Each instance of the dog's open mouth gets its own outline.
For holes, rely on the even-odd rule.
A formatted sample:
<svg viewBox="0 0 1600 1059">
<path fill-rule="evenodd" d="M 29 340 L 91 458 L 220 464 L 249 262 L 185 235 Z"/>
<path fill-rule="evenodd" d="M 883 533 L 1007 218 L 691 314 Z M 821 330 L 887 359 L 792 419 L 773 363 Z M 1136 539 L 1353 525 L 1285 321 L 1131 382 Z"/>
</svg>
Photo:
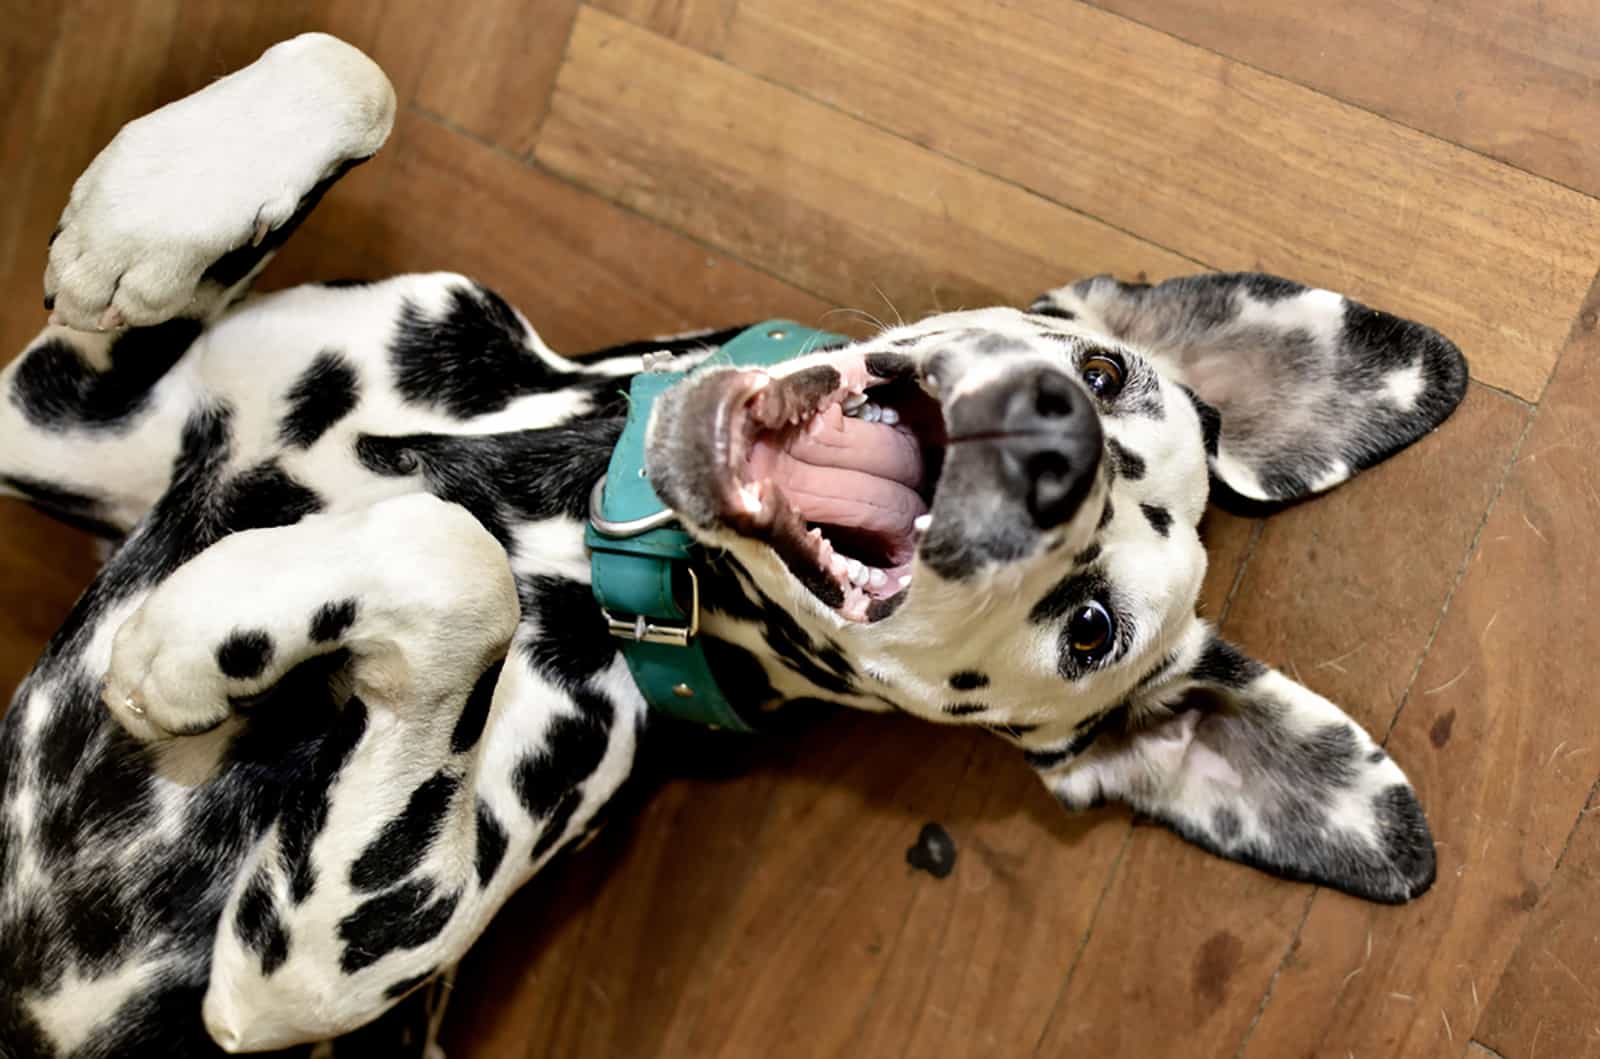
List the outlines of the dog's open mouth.
<svg viewBox="0 0 1600 1059">
<path fill-rule="evenodd" d="M 892 611 L 896 598 L 908 588 L 918 540 L 925 529 L 945 443 L 941 407 L 909 376 L 909 365 L 900 358 L 846 356 L 834 362 L 775 377 L 759 370 L 727 373 L 711 429 L 717 469 L 719 513 L 728 527 L 768 543 L 807 589 L 852 621 L 872 621 Z"/>
</svg>

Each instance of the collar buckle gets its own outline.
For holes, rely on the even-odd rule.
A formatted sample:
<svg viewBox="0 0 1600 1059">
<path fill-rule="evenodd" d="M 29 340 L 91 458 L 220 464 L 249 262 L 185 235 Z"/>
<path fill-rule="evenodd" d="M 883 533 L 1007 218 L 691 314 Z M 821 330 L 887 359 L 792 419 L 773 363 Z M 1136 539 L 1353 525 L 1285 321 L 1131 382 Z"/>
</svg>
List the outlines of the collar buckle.
<svg viewBox="0 0 1600 1059">
<path fill-rule="evenodd" d="M 698 579 L 692 567 L 684 566 L 691 588 L 691 597 L 687 625 L 670 624 L 653 621 L 643 614 L 637 615 L 630 621 L 602 608 L 610 633 L 613 637 L 635 643 L 665 644 L 680 647 L 687 647 L 699 631 L 700 617 L 699 590 Z"/>
</svg>

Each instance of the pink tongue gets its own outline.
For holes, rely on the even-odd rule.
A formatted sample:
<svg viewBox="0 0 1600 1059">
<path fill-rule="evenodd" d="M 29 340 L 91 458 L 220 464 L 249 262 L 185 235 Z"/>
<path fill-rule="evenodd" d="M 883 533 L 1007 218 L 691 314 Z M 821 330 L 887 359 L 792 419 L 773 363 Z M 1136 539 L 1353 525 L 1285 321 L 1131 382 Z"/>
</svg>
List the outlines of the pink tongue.
<svg viewBox="0 0 1600 1059">
<path fill-rule="evenodd" d="M 920 448 L 911 433 L 896 427 L 843 416 L 837 405 L 813 419 L 806 429 L 776 440 L 770 434 L 757 440 L 749 453 L 752 477 L 773 479 L 805 521 L 852 528 L 896 538 L 910 535 L 913 521 L 927 509 L 913 487 L 922 479 Z"/>
</svg>

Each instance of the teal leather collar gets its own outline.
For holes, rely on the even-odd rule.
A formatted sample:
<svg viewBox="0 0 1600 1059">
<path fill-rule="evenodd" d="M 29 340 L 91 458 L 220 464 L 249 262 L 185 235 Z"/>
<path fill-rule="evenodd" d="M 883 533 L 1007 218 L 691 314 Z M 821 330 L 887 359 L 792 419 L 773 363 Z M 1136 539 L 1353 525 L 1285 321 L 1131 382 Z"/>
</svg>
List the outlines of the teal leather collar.
<svg viewBox="0 0 1600 1059">
<path fill-rule="evenodd" d="M 689 372 L 675 372 L 654 363 L 634 377 L 629 389 L 629 415 L 605 474 L 591 493 L 586 543 L 590 551 L 593 592 L 639 689 L 651 708 L 714 728 L 750 731 L 751 727 L 716 682 L 698 636 L 700 613 L 698 547 L 656 495 L 646 476 L 644 446 L 646 428 L 656 399 L 700 368 L 715 365 L 766 366 L 849 341 L 843 336 L 814 330 L 786 320 L 770 320 L 743 331 Z"/>
</svg>

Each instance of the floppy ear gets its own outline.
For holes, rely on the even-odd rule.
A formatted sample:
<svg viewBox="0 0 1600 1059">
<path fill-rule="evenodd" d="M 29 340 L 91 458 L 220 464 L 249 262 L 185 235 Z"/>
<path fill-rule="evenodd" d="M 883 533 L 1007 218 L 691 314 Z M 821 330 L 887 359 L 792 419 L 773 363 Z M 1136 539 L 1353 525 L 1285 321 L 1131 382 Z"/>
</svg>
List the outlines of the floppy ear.
<svg viewBox="0 0 1600 1059">
<path fill-rule="evenodd" d="M 1435 847 L 1414 791 L 1397 765 L 1351 719 L 1330 702 L 1213 636 L 1205 643 L 1189 673 L 1160 696 L 1175 704 L 1131 713 L 1124 705 L 1086 723 L 1067 742 L 1028 750 L 1027 756 L 1056 797 L 1070 809 L 1086 808 L 1106 800 L 1123 801 L 1209 851 L 1291 879 L 1315 882 L 1375 901 L 1399 903 L 1421 895 L 1435 880 Z"/>
<path fill-rule="evenodd" d="M 1045 294 L 1033 304 L 1032 311 L 1068 317 L 1145 352 L 1162 371 L 1220 414 L 1220 438 L 1211 460 L 1214 477 L 1240 496 L 1259 501 L 1288 501 L 1326 490 L 1408 445 L 1439 425 L 1463 399 L 1468 377 L 1464 359 L 1453 343 L 1431 328 L 1363 306 L 1335 293 L 1255 273 L 1196 275 L 1152 285 L 1123 283 L 1102 275 Z"/>
</svg>

